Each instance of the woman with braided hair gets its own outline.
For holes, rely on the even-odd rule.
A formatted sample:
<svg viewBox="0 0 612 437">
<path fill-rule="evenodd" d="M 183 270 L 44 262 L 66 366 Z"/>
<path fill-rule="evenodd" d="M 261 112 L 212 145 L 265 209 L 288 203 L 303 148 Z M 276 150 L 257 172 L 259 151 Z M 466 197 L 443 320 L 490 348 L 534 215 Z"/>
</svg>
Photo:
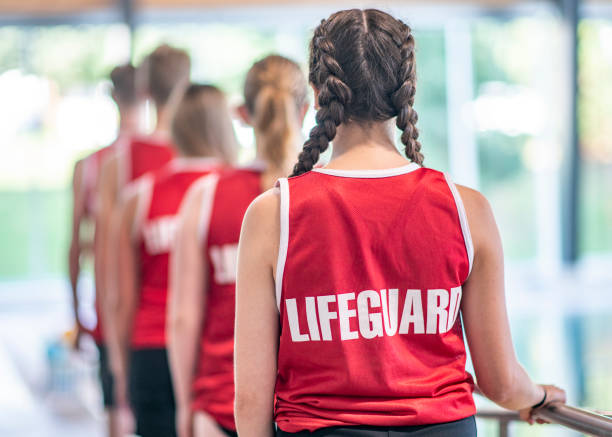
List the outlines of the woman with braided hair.
<svg viewBox="0 0 612 437">
<path fill-rule="evenodd" d="M 534 384 L 515 358 L 504 301 L 503 256 L 496 224 L 486 199 L 478 192 L 454 184 L 446 174 L 424 167 L 413 105 L 416 88 L 415 40 L 408 25 L 381 11 L 354 9 L 335 13 L 316 28 L 310 47 L 310 78 L 317 104 L 316 126 L 312 130 L 290 178 L 280 180 L 277 187 L 262 194 L 249 206 L 243 224 L 238 253 L 236 328 L 236 422 L 241 437 L 274 435 L 273 421 L 277 426 L 276 435 L 357 436 L 415 435 L 422 436 L 476 436 L 472 376 L 465 371 L 466 353 L 462 331 L 463 321 L 478 384 L 484 395 L 505 408 L 519 410 L 525 421 L 534 422 L 534 410 L 544 404 L 566 400 L 562 389 Z M 328 166 L 313 168 L 333 140 L 333 153 Z M 395 148 L 393 122 L 401 131 L 405 157 Z"/>
</svg>

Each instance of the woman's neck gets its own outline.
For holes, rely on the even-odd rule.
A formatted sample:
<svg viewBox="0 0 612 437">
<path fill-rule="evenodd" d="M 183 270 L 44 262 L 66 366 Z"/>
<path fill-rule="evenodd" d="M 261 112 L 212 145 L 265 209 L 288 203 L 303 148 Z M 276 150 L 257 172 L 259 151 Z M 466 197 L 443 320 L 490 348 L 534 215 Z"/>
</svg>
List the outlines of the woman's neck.
<svg viewBox="0 0 612 437">
<path fill-rule="evenodd" d="M 140 118 L 137 110 L 133 108 L 127 108 L 125 109 L 120 109 L 119 132 L 129 134 L 140 132 L 141 128 Z"/>
<path fill-rule="evenodd" d="M 166 107 L 160 107 L 156 113 L 156 119 L 157 119 L 155 128 L 154 132 L 158 134 L 166 135 L 170 136 L 171 115 Z"/>
<path fill-rule="evenodd" d="M 407 164 L 407 159 L 399 153 L 395 145 L 395 127 L 392 119 L 384 122 L 375 122 L 363 123 L 351 122 L 338 126 L 336 136 L 333 140 L 333 148 L 330 163 L 325 167 L 340 169 L 380 169 L 397 167 Z"/>
</svg>

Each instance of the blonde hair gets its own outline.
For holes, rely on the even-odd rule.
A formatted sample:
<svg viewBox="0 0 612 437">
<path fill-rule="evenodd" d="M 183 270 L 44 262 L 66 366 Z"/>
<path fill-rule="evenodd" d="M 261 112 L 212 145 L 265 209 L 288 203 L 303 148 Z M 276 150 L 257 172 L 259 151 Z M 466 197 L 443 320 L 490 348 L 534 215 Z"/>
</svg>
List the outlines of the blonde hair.
<svg viewBox="0 0 612 437">
<path fill-rule="evenodd" d="M 190 58 L 186 51 L 164 44 L 158 47 L 144 59 L 140 67 L 143 71 L 143 78 L 147 84 L 145 88 L 157 107 L 165 107 L 174 93 L 187 85 L 189 80 L 191 64 Z"/>
<path fill-rule="evenodd" d="M 229 163 L 234 163 L 237 147 L 237 142 L 231 119 L 227 102 L 224 93 L 214 86 L 207 85 L 191 84 L 186 90 L 177 108 L 172 121 L 171 129 L 174 142 L 182 153 L 187 156 L 216 156 Z"/>
<path fill-rule="evenodd" d="M 254 64 L 247 74 L 244 86 L 244 94 L 245 104 L 252 118 L 259 147 L 268 163 L 276 168 L 281 168 L 289 157 L 289 149 L 296 144 L 300 133 L 300 113 L 307 101 L 307 86 L 304 74 L 298 64 L 284 57 L 276 55 L 270 55 Z"/>
</svg>

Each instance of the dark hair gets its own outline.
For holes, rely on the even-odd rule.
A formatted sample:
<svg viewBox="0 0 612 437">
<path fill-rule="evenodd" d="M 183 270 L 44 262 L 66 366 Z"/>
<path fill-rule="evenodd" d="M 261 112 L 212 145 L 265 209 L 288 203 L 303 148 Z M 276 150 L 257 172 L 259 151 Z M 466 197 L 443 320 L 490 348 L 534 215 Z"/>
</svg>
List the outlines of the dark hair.
<svg viewBox="0 0 612 437">
<path fill-rule="evenodd" d="M 229 163 L 233 163 L 237 148 L 237 143 L 226 98 L 223 92 L 211 85 L 191 84 L 186 90 L 175 111 L 171 126 L 173 139 L 180 151 L 187 156 L 216 156 Z"/>
<path fill-rule="evenodd" d="M 416 125 L 418 117 L 413 107 L 416 87 L 415 41 L 409 26 L 388 14 L 375 9 L 337 11 L 315 29 L 310 46 L 309 80 L 319 91 L 319 109 L 316 115 L 316 126 L 312 129 L 294 168 L 292 177 L 311 170 L 335 136 L 337 126 L 348 121 L 365 122 L 387 120 L 396 116 L 396 126 L 403 131 L 401 138 L 407 158 L 421 165 L 423 161 Z"/>
<path fill-rule="evenodd" d="M 289 157 L 289 147 L 293 147 L 300 132 L 299 113 L 307 102 L 307 86 L 305 77 L 298 64 L 284 57 L 276 55 L 270 55 L 254 64 L 247 74 L 244 86 L 244 97 L 246 107 L 253 119 L 253 124 L 260 147 L 266 161 L 277 168 L 282 168 Z"/>
<path fill-rule="evenodd" d="M 165 44 L 158 47 L 150 54 L 145 58 L 141 66 L 144 71 L 144 75 L 146 82 L 146 90 L 158 107 L 162 107 L 166 105 L 170 97 L 177 87 L 187 86 L 190 74 L 190 70 L 191 64 L 189 55 L 183 50 Z"/>
<path fill-rule="evenodd" d="M 128 105 L 132 105 L 137 102 L 136 81 L 136 70 L 134 66 L 130 64 L 126 64 L 115 67 L 110 74 L 110 79 L 112 83 L 112 93 L 118 104 Z"/>
</svg>

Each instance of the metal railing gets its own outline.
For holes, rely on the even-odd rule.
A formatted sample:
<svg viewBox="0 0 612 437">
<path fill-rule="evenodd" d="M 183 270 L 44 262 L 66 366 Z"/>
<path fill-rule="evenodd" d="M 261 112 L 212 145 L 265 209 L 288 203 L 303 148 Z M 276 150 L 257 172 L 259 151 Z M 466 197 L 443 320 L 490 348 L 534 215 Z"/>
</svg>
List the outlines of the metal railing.
<svg viewBox="0 0 612 437">
<path fill-rule="evenodd" d="M 609 416 L 578 408 L 567 405 L 559 404 L 554 404 L 539 409 L 536 413 L 536 417 L 540 418 L 549 422 L 569 428 L 588 435 L 606 437 L 612 437 L 612 418 Z M 519 416 L 517 412 L 500 409 L 483 409 L 478 411 L 477 418 L 490 419 L 498 421 L 499 427 L 499 437 L 509 437 L 509 426 L 511 422 L 520 420 Z"/>
</svg>

